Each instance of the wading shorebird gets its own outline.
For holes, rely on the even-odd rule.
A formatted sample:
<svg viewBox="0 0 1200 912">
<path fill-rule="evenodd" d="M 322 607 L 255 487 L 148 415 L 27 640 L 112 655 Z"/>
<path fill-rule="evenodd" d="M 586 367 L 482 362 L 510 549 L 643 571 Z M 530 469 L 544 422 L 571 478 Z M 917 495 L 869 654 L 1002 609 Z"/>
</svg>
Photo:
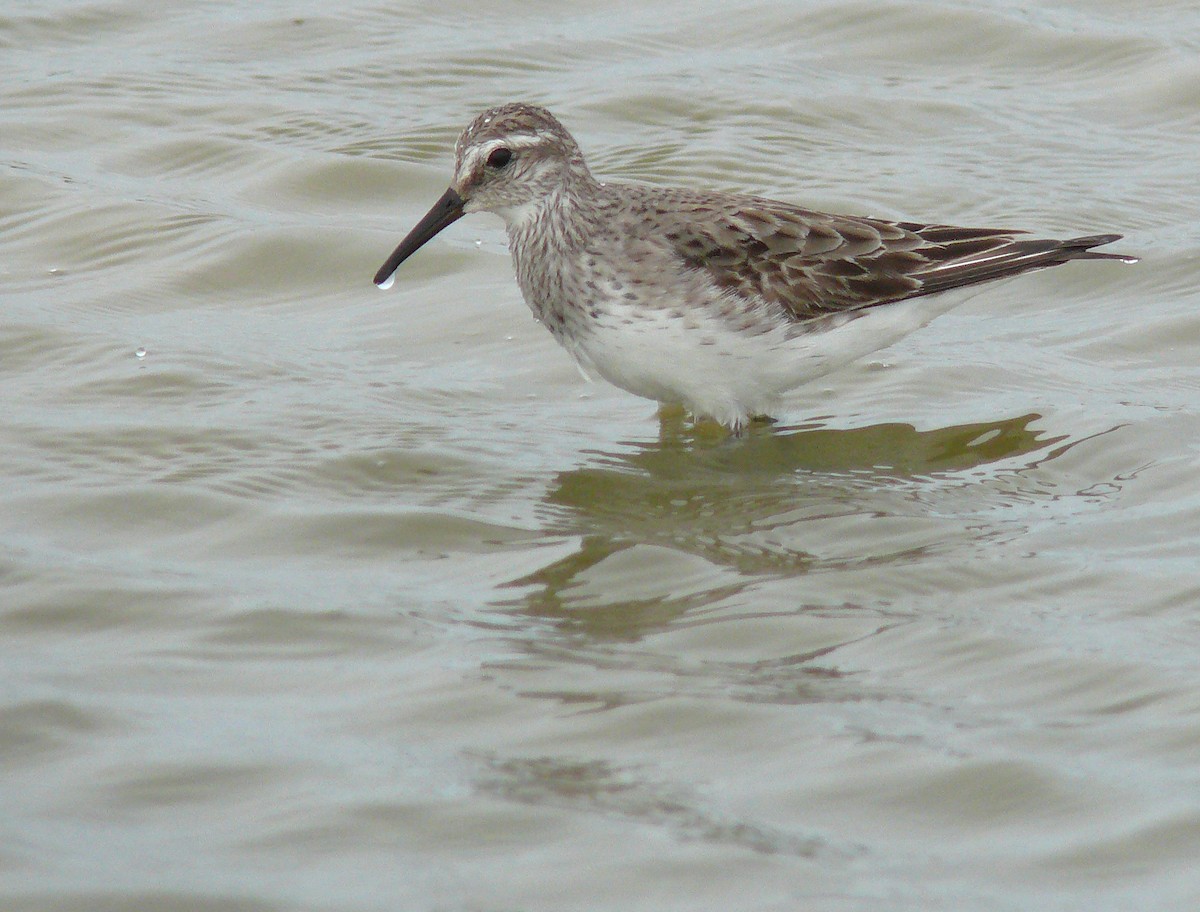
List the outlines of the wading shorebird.
<svg viewBox="0 0 1200 912">
<path fill-rule="evenodd" d="M 517 102 L 490 109 L 474 119 L 458 138 L 452 185 L 386 260 L 373 281 L 389 288 L 398 267 L 433 236 L 468 212 L 492 212 L 504 219 L 518 282 L 529 308 L 585 371 L 639 396 L 684 406 L 697 418 L 710 418 L 736 431 L 754 417 L 772 415 L 786 391 L 889 344 L 979 291 L 979 284 L 1081 259 L 1137 262 L 1137 257 L 1091 250 L 1121 238 L 1119 234 L 1099 234 L 1062 240 L 1029 238 L 1020 230 L 957 227 L 822 213 L 775 200 L 739 194 L 598 181 L 592 175 L 574 138 L 546 109 Z"/>
</svg>

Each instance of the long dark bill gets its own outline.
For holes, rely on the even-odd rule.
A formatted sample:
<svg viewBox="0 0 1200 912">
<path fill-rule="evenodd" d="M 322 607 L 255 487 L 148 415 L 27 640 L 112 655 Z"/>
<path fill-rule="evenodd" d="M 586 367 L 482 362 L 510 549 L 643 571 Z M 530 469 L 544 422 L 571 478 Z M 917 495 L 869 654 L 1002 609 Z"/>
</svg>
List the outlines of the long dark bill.
<svg viewBox="0 0 1200 912">
<path fill-rule="evenodd" d="M 451 187 L 444 194 L 401 242 L 379 270 L 373 280 L 376 285 L 385 288 L 390 286 L 395 271 L 410 256 L 442 230 L 464 215 L 463 200 Z"/>
</svg>

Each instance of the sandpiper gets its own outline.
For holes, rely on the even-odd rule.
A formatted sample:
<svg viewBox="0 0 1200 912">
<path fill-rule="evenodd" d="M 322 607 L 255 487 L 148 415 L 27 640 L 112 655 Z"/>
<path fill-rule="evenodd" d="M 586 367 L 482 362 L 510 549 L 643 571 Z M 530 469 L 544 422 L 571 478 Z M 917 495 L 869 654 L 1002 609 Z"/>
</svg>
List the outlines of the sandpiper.
<svg viewBox="0 0 1200 912">
<path fill-rule="evenodd" d="M 452 185 L 386 260 L 373 281 L 388 289 L 400 264 L 443 229 L 468 212 L 489 211 L 504 219 L 518 281 L 529 308 L 589 375 L 597 375 L 629 392 L 664 403 L 680 403 L 698 418 L 710 418 L 736 431 L 753 417 L 771 415 L 785 392 L 850 361 L 886 346 L 978 291 L 978 284 L 1080 259 L 1108 259 L 1132 264 L 1136 257 L 1091 251 L 1121 237 L 1106 233 L 1068 239 L 1029 239 L 1019 230 L 957 227 L 822 213 L 750 195 L 596 181 L 571 135 L 546 109 L 512 102 L 476 116 L 458 139 Z"/>
</svg>

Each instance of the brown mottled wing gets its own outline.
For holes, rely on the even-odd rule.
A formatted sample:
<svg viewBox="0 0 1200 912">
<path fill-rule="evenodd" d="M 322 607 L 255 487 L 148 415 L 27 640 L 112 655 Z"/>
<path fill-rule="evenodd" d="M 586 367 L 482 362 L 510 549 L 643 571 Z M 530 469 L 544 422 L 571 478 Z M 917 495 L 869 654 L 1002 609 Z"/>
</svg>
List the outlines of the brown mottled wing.
<svg viewBox="0 0 1200 912">
<path fill-rule="evenodd" d="M 1119 234 L 1064 240 L 1018 239 L 1024 231 L 929 225 L 818 213 L 759 198 L 733 198 L 702 194 L 680 194 L 655 214 L 666 225 L 666 238 L 688 266 L 707 271 L 717 286 L 740 294 L 757 296 L 787 309 L 798 321 L 868 307 L 1012 275 L 1081 258 L 1131 259 L 1117 255 L 1088 252 L 1088 248 L 1118 239 Z"/>
</svg>

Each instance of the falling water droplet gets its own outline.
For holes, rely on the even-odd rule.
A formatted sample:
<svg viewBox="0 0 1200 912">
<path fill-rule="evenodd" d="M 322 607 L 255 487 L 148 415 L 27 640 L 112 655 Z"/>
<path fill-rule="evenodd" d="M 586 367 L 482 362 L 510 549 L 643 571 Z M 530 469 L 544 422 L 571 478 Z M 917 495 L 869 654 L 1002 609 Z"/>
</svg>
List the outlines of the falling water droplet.
<svg viewBox="0 0 1200 912">
<path fill-rule="evenodd" d="M 147 349 L 139 347 L 135 352 L 135 357 L 140 360 L 145 358 L 147 354 Z"/>
</svg>

